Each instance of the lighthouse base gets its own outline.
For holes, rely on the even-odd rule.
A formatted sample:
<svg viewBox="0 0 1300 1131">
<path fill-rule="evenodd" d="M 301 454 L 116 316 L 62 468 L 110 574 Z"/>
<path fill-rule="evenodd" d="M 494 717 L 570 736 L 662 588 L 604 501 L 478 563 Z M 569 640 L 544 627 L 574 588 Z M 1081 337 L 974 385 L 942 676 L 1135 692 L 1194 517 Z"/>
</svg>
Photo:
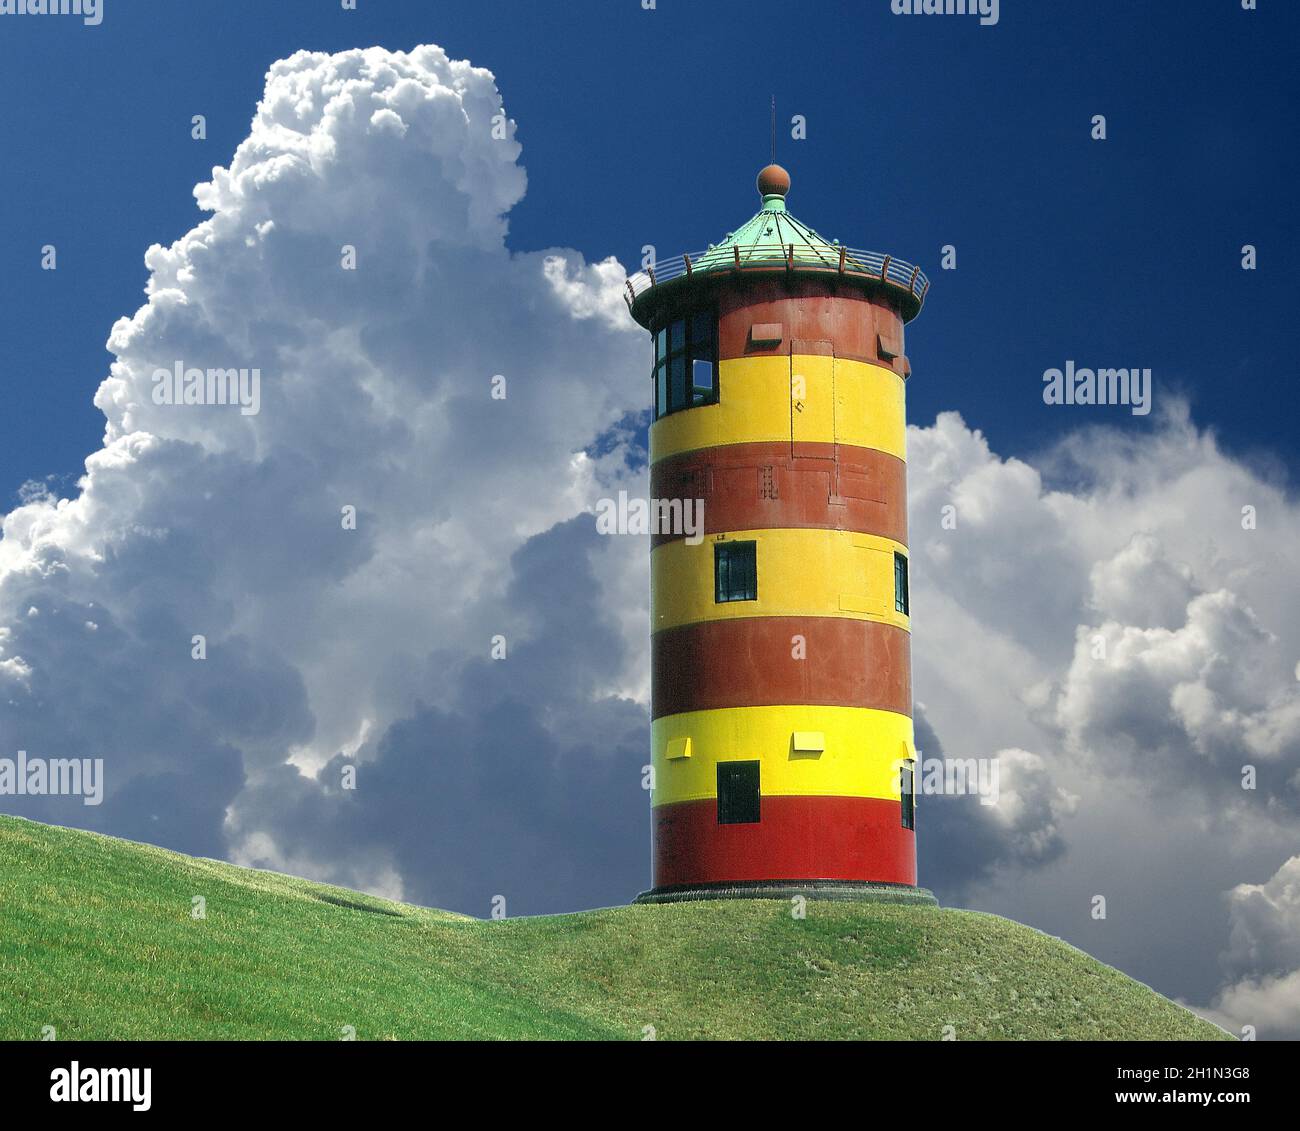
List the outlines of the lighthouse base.
<svg viewBox="0 0 1300 1131">
<path fill-rule="evenodd" d="M 937 906 L 937 900 L 930 890 L 904 884 L 835 880 L 808 880 L 804 881 L 748 881 L 662 887 L 640 893 L 633 902 L 640 904 L 655 904 L 724 899 L 772 899 L 786 901 L 799 897 L 815 900 L 869 902 Z"/>
</svg>

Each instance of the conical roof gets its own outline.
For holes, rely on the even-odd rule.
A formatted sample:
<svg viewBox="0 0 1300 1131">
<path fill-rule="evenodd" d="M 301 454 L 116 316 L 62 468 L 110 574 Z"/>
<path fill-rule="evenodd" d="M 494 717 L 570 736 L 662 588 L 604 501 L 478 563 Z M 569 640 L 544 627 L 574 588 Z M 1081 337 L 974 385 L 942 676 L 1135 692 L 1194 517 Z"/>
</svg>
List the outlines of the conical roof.
<svg viewBox="0 0 1300 1131">
<path fill-rule="evenodd" d="M 711 244 L 706 252 L 692 263 L 694 270 L 706 270 L 715 266 L 735 267 L 737 250 L 740 265 L 775 258 L 792 259 L 797 264 L 814 264 L 834 267 L 839 264 L 839 241 L 827 239 L 787 211 L 785 199 L 790 183 L 790 176 L 781 166 L 771 165 L 759 172 L 758 183 L 762 204 L 761 210 L 734 232 L 729 232 L 717 246 Z"/>
<path fill-rule="evenodd" d="M 929 282 L 919 268 L 889 255 L 849 248 L 823 236 L 791 214 L 785 205 L 791 178 L 781 166 L 769 165 L 758 174 L 761 209 L 739 228 L 705 250 L 658 261 L 628 277 L 626 302 L 634 319 L 647 328 L 666 317 L 695 287 L 725 285 L 727 280 L 784 272 L 788 274 L 833 273 L 841 283 L 883 296 L 896 305 L 904 321 L 910 321 L 920 311 Z"/>
</svg>

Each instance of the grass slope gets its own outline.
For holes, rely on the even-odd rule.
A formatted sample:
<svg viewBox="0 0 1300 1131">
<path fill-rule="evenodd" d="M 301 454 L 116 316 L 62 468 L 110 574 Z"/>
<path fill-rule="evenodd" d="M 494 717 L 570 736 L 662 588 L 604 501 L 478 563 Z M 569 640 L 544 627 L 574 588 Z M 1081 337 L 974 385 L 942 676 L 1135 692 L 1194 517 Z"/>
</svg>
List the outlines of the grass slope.
<svg viewBox="0 0 1300 1131">
<path fill-rule="evenodd" d="M 39 1039 L 44 1026 L 55 1026 L 59 1039 L 279 1038 L 338 1039 L 352 1025 L 358 1039 L 471 1038 L 641 1038 L 650 1025 L 658 1038 L 940 1038 L 949 1024 L 958 1038 L 1227 1039 L 1226 1034 L 1145 987 L 1056 939 L 996 916 L 953 910 L 861 904 L 809 903 L 806 920 L 795 920 L 784 902 L 742 901 L 614 908 L 587 913 L 491 922 L 410 906 L 272 873 L 250 870 L 97 835 L 0 816 L 0 1039 Z M 195 895 L 206 899 L 206 919 L 190 916 Z"/>
</svg>

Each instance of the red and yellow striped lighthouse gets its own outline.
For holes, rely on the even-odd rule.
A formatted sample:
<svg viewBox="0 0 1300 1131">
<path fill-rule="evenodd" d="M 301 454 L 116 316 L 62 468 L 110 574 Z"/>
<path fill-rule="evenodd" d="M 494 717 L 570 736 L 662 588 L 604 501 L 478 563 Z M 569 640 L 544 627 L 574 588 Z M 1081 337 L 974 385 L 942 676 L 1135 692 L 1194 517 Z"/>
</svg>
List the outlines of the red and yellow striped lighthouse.
<svg viewBox="0 0 1300 1131">
<path fill-rule="evenodd" d="M 653 885 L 643 902 L 758 894 L 931 900 L 916 884 L 906 486 L 904 324 L 919 313 L 928 283 L 919 269 L 886 255 L 858 251 L 821 237 L 785 210 L 791 178 L 773 164 L 758 174 L 761 211 L 717 246 L 650 267 L 628 280 L 630 313 L 654 340 L 654 421 L 650 430 L 651 493 L 662 516 L 677 513 L 671 500 L 703 500 L 703 539 L 677 527 L 651 536 Z"/>
</svg>

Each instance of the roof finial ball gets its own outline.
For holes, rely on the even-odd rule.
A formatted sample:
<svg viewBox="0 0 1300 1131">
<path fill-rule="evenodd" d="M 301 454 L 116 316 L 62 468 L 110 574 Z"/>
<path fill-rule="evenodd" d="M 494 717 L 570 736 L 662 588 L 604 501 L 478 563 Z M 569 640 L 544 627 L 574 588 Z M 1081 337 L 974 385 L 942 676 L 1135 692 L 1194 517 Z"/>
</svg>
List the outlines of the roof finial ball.
<svg viewBox="0 0 1300 1131">
<path fill-rule="evenodd" d="M 783 207 L 784 199 L 789 191 L 791 180 L 789 173 L 781 166 L 776 164 L 770 164 L 759 171 L 757 178 L 757 186 L 765 207 L 773 206 Z"/>
</svg>

